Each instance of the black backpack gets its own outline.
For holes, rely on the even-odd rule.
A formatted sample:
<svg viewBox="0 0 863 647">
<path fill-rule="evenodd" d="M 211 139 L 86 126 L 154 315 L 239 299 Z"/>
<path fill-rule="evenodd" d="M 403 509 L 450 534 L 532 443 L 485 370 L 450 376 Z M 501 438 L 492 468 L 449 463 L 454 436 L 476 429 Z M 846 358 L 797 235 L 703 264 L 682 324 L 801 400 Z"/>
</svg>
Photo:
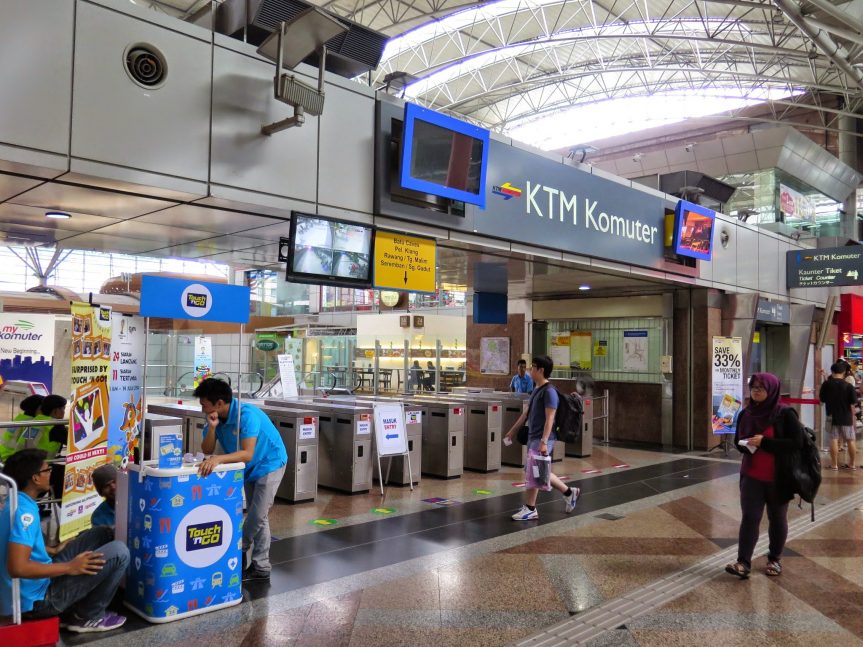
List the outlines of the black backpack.
<svg viewBox="0 0 863 647">
<path fill-rule="evenodd" d="M 800 500 L 798 507 L 802 507 L 802 500 L 811 504 L 811 520 L 814 521 L 814 501 L 822 480 L 821 471 L 821 459 L 820 452 L 817 446 L 815 432 L 810 428 L 802 425 L 803 445 L 802 449 L 793 455 L 791 474 L 793 485 L 793 492 L 799 496 Z"/>
<path fill-rule="evenodd" d="M 564 443 L 574 443 L 579 439 L 581 432 L 584 408 L 581 396 L 577 393 L 563 394 L 549 383 L 540 388 L 554 389 L 558 394 L 559 401 L 554 420 L 553 427 L 557 439 Z M 525 426 L 519 432 L 518 439 L 521 444 L 527 444 L 527 427 Z"/>
</svg>

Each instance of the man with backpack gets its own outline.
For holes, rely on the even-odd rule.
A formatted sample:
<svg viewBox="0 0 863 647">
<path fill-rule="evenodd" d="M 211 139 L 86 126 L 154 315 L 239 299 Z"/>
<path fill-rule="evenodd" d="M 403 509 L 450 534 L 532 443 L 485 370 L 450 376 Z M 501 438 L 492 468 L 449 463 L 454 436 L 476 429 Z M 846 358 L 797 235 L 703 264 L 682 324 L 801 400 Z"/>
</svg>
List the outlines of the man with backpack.
<svg viewBox="0 0 863 647">
<path fill-rule="evenodd" d="M 846 370 L 849 365 L 841 360 L 831 365 L 831 375 L 821 386 L 819 392 L 819 400 L 826 405 L 826 412 L 832 422 L 830 429 L 831 441 L 830 447 L 831 467 L 832 471 L 838 471 L 838 456 L 840 439 L 846 441 L 849 458 L 848 466 L 852 470 L 856 470 L 856 442 L 854 422 L 857 399 L 856 391 L 845 379 Z"/>
<path fill-rule="evenodd" d="M 552 455 L 555 439 L 555 416 L 560 403 L 559 393 L 546 379 L 553 369 L 553 360 L 547 356 L 533 358 L 529 373 L 535 385 L 527 411 L 523 412 L 505 436 L 510 441 L 527 420 L 528 428 L 527 446 L 529 455 L 533 453 L 548 456 Z M 525 521 L 538 519 L 536 504 L 539 489 L 534 487 L 525 489 L 525 502 L 521 509 L 512 516 L 512 520 Z M 565 510 L 568 515 L 575 509 L 577 500 L 580 494 L 580 488 L 570 488 L 559 478 L 551 472 L 550 477 L 550 485 L 563 494 L 565 502 Z M 531 466 L 531 461 L 527 460 L 527 465 Z"/>
</svg>

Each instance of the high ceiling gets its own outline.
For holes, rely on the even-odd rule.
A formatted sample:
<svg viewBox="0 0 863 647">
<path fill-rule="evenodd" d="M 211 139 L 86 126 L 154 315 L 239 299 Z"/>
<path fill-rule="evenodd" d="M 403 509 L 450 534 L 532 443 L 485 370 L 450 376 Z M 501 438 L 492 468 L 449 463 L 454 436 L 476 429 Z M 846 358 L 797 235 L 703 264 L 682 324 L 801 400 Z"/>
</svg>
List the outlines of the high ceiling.
<svg viewBox="0 0 863 647">
<path fill-rule="evenodd" d="M 477 3 L 456 0 L 311 0 L 315 4 L 393 37 L 380 67 L 372 73 L 374 86 L 383 87 L 389 74 L 406 73 L 414 80 L 404 91 L 414 101 L 457 114 L 502 133 L 571 106 L 611 99 L 716 88 L 712 96 L 763 98 L 769 89 L 776 120 L 794 103 L 814 104 L 827 127 L 836 127 L 841 115 L 854 113 L 861 105 L 863 53 L 863 0 L 844 2 L 819 0 L 504 0 Z M 204 0 L 134 0 L 177 12 L 191 13 L 208 3 Z M 835 97 L 842 97 L 837 110 Z"/>
</svg>

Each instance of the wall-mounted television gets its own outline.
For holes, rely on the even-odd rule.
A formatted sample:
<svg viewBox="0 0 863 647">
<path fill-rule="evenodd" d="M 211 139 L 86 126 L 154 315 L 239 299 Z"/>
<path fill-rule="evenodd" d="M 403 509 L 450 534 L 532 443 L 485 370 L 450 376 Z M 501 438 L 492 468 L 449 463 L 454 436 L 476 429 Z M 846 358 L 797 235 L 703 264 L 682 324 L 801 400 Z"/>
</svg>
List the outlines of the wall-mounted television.
<svg viewBox="0 0 863 647">
<path fill-rule="evenodd" d="M 404 113 L 400 182 L 403 188 L 465 202 L 485 208 L 485 186 L 489 145 L 489 131 L 456 119 L 407 102 Z"/>
<path fill-rule="evenodd" d="M 710 260 L 712 255 L 712 244 L 716 218 L 715 212 L 699 205 L 681 199 L 676 205 L 673 243 L 675 254 L 702 260 Z"/>
<path fill-rule="evenodd" d="M 292 212 L 286 279 L 291 282 L 333 285 L 358 288 L 371 287 L 372 254 L 374 238 L 374 228 L 370 225 L 359 224 L 298 212 Z"/>
</svg>

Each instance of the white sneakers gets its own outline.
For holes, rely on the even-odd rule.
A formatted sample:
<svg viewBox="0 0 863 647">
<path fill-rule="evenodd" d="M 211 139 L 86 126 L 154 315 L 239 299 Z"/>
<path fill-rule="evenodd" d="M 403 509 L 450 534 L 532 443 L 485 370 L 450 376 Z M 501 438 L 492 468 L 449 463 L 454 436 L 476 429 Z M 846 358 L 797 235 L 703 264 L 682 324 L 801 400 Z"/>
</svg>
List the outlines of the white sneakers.
<svg viewBox="0 0 863 647">
<path fill-rule="evenodd" d="M 523 505 L 519 511 L 512 515 L 512 519 L 518 521 L 538 520 L 538 513 L 537 509 L 531 510 L 525 505 Z M 576 507 L 577 501 L 580 495 L 580 488 L 576 487 L 571 487 L 571 495 L 564 497 L 565 505 L 565 512 L 568 514 L 572 513 Z"/>
<path fill-rule="evenodd" d="M 580 488 L 576 487 L 571 487 L 572 492 L 570 496 L 565 497 L 565 511 L 568 515 L 575 509 L 578 497 L 580 496 Z"/>
<path fill-rule="evenodd" d="M 538 514 L 537 509 L 531 510 L 525 505 L 523 505 L 520 510 L 516 513 L 512 515 L 512 519 L 518 521 L 522 521 L 533 520 L 538 519 Z"/>
</svg>

